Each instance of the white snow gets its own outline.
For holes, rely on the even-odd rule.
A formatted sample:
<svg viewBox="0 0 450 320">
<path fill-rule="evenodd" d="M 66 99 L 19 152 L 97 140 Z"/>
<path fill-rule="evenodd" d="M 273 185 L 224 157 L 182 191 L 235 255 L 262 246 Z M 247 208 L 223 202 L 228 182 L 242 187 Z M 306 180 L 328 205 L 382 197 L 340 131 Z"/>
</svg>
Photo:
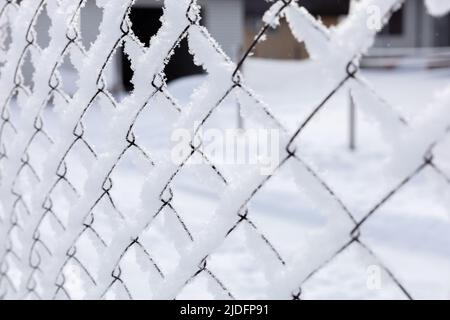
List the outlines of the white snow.
<svg viewBox="0 0 450 320">
<path fill-rule="evenodd" d="M 426 5 L 428 10 L 432 15 L 439 16 L 443 16 L 450 11 L 450 2 L 446 0 L 425 0 Z"/>
</svg>

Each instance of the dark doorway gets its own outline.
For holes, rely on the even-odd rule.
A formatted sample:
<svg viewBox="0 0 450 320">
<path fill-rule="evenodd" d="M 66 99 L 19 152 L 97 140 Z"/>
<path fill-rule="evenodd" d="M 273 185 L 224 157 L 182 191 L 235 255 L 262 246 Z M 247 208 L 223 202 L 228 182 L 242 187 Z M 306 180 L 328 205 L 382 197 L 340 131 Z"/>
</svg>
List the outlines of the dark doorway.
<svg viewBox="0 0 450 320">
<path fill-rule="evenodd" d="M 399 36 L 403 35 L 404 31 L 404 27 L 405 13 L 404 7 L 402 7 L 402 8 L 394 12 L 391 18 L 388 23 L 383 29 L 380 34 L 383 35 L 395 36 Z"/>
<path fill-rule="evenodd" d="M 132 22 L 132 27 L 133 31 L 138 38 L 142 42 L 147 46 L 149 45 L 151 37 L 156 34 L 161 26 L 161 22 L 160 19 L 163 13 L 162 8 L 146 7 L 133 7 L 130 13 L 130 18 Z M 192 57 L 189 52 L 188 43 L 186 39 L 181 41 L 180 46 L 176 49 L 174 54 L 165 69 L 165 72 L 168 82 L 189 75 L 199 74 L 203 72 L 203 68 L 194 65 Z M 130 63 L 122 52 L 122 66 L 123 84 L 126 90 L 130 91 L 134 88 L 131 83 L 131 79 L 133 74 Z"/>
</svg>

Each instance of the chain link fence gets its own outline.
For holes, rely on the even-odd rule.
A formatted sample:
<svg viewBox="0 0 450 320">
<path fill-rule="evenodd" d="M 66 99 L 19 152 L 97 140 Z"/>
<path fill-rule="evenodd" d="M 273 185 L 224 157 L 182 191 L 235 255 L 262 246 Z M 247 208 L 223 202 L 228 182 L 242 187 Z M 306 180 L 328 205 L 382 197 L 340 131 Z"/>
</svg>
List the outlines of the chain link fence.
<svg viewBox="0 0 450 320">
<path fill-rule="evenodd" d="M 408 288 L 362 238 L 362 230 L 380 210 L 417 175 L 429 168 L 450 183 L 450 179 L 436 162 L 433 151 L 441 140 L 427 140 L 426 148 L 417 148 L 419 165 L 409 172 L 361 218 L 355 216 L 333 189 L 300 155 L 302 134 L 335 95 L 351 86 L 370 94 L 382 107 L 381 124 L 386 116 L 398 132 L 409 125 L 360 77 L 359 63 L 362 56 L 372 44 L 378 28 L 367 28 L 367 6 L 378 6 L 381 21 L 385 22 L 404 2 L 396 0 L 364 1 L 339 27 L 328 29 L 292 0 L 276 0 L 262 19 L 262 27 L 238 63 L 232 62 L 200 23 L 201 9 L 195 0 L 165 0 L 162 28 L 146 47 L 133 34 L 129 14 L 134 1 L 97 1 L 103 12 L 98 37 L 88 50 L 82 43 L 79 15 L 87 1 L 2 0 L 0 15 L 2 38 L 0 101 L 1 105 L 0 136 L 1 209 L 0 214 L 0 294 L 2 298 L 60 299 L 137 298 L 175 299 L 192 284 L 203 278 L 215 298 L 247 298 L 236 294 L 215 270 L 210 261 L 215 252 L 243 227 L 251 241 L 247 248 L 264 257 L 265 279 L 241 276 L 239 281 L 259 284 L 249 287 L 258 291 L 257 297 L 302 299 L 302 289 L 315 275 L 350 248 L 358 247 L 375 260 L 406 299 L 415 298 Z M 320 61 L 332 74 L 335 84 L 294 131 L 286 128 L 246 82 L 241 70 L 258 43 L 270 36 L 269 30 L 277 27 L 280 18 L 286 18 L 296 39 L 304 42 L 310 56 Z M 238 101 L 243 118 L 282 133 L 279 163 L 268 176 L 247 171 L 241 180 L 230 177 L 205 153 L 194 138 L 189 145 L 191 152 L 180 164 L 160 156 L 161 151 L 148 143 L 146 137 L 156 137 L 170 150 L 170 132 L 175 128 L 193 128 L 196 136 L 228 100 Z M 342 222 L 325 230 L 326 236 L 317 243 L 312 239 L 309 255 L 286 259 L 252 216 L 251 204 L 256 195 L 284 168 L 288 168 L 317 205 Z M 219 196 L 206 220 L 196 224 L 191 221 L 202 208 L 186 212 L 173 203 L 178 195 L 174 185 L 178 177 L 189 171 L 188 163 L 194 156 L 203 159 L 202 178 L 213 181 Z M 171 94 L 165 82 L 164 70 L 183 39 L 188 40 L 193 60 L 207 71 L 206 81 L 193 96 L 189 108 L 181 105 Z M 134 90 L 120 99 L 113 94 L 106 71 L 119 50 L 125 51 L 134 71 Z M 39 45 L 36 21 L 45 9 L 50 19 L 50 43 L 44 48 Z M 69 58 L 79 78 L 76 93 L 66 92 L 62 65 Z M 30 62 L 34 72 L 27 76 L 24 66 Z M 134 178 L 127 185 L 119 172 Z M 148 118 L 161 122 L 159 126 L 148 122 Z M 221 261 L 231 265 L 234 261 Z"/>
</svg>

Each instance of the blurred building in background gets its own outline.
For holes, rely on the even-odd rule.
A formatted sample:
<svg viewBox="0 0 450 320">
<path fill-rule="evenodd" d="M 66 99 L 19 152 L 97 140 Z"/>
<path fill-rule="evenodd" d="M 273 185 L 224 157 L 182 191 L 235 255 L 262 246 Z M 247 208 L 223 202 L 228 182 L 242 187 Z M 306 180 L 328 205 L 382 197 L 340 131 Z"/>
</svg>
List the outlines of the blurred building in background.
<svg viewBox="0 0 450 320">
<path fill-rule="evenodd" d="M 379 35 L 375 46 L 363 62 L 363 66 L 376 67 L 389 67 L 408 61 L 431 67 L 450 66 L 450 15 L 438 18 L 430 17 L 424 5 L 424 0 L 407 0 L 402 9 L 395 14 L 389 23 Z M 262 25 L 262 16 L 272 3 L 262 0 L 198 0 L 202 7 L 202 22 L 228 55 L 236 61 L 251 44 Z M 268 30 L 267 40 L 259 43 L 254 49 L 254 57 L 274 59 L 305 59 L 309 57 L 303 45 L 295 39 L 286 21 L 282 19 L 278 28 Z M 160 17 L 162 16 L 164 0 L 136 0 L 130 15 L 135 33 L 142 42 L 148 45 L 152 36 L 157 32 L 161 25 Z M 298 0 L 298 3 L 308 9 L 314 16 L 319 17 L 328 27 L 336 24 L 350 12 L 351 0 Z M 194 65 L 188 50 L 187 40 L 183 40 L 166 67 L 165 72 L 169 81 L 185 76 L 202 72 L 201 68 Z M 89 0 L 81 12 L 81 30 L 87 49 L 97 36 L 102 17 L 102 10 L 96 6 L 96 0 Z M 123 76 L 111 76 L 115 81 L 112 87 L 132 89 L 130 80 L 132 76 L 131 65 L 121 51 L 114 56 L 112 73 Z M 49 20 L 44 11 L 37 24 L 37 28 L 49 28 Z M 47 43 L 50 39 L 37 39 Z"/>
<path fill-rule="evenodd" d="M 386 27 L 379 36 L 376 46 L 381 47 L 413 48 L 426 47 L 445 47 L 450 46 L 450 15 L 436 18 L 429 15 L 426 8 L 423 0 L 407 0 L 401 9 L 394 14 Z"/>
<path fill-rule="evenodd" d="M 390 66 L 397 65 L 400 60 L 410 64 L 414 63 L 431 67 L 450 66 L 450 56 L 448 48 L 450 47 L 450 15 L 439 17 L 432 17 L 428 13 L 423 0 L 407 0 L 401 9 L 394 14 L 388 24 L 378 36 L 375 46 L 364 61 L 365 66 Z M 254 51 L 254 56 L 263 58 L 282 59 L 304 59 L 308 56 L 303 44 L 295 40 L 286 21 L 282 19 L 280 25 L 277 29 L 269 31 L 267 40 L 257 45 Z M 313 16 L 320 17 L 325 25 L 331 26 L 336 24 L 351 11 L 351 0 L 299 0 L 298 3 L 306 8 Z M 245 46 L 248 47 L 261 26 L 261 17 L 271 4 L 261 0 L 245 0 Z"/>
<path fill-rule="evenodd" d="M 239 59 L 244 49 L 250 45 L 262 25 L 262 17 L 271 4 L 264 0 L 205 0 L 199 2 L 202 6 L 202 22 L 228 55 L 235 61 Z M 294 38 L 284 18 L 279 27 L 270 31 L 266 41 L 262 42 L 255 47 L 254 56 L 263 58 L 282 59 L 300 59 L 307 58 L 307 53 L 303 45 Z M 150 0 L 138 0 L 133 9 L 131 15 L 134 31 L 143 42 L 147 43 L 152 35 L 156 33 L 160 25 L 159 17 L 162 13 L 162 1 Z M 327 25 L 333 25 L 343 16 L 347 15 L 349 8 L 349 0 L 303 0 L 298 2 L 304 6 L 313 14 L 321 17 L 323 22 Z M 180 47 L 165 70 L 169 81 L 185 75 L 199 73 L 200 69 L 192 64 L 192 60 L 189 56 L 186 40 Z M 127 79 L 132 75 L 124 60 L 125 83 L 129 83 Z"/>
</svg>

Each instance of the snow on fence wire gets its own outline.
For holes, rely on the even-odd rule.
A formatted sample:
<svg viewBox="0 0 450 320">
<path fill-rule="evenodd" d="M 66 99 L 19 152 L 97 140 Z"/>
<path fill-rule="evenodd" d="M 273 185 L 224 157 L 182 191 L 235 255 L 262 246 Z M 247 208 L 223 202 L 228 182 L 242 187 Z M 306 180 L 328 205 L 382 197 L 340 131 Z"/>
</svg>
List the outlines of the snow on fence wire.
<svg viewBox="0 0 450 320">
<path fill-rule="evenodd" d="M 418 173 L 428 167 L 445 176 L 433 159 L 433 149 L 446 132 L 448 121 L 436 112 L 418 134 L 402 132 L 409 126 L 359 75 L 359 60 L 373 42 L 379 27 L 368 28 L 368 8 L 376 8 L 383 24 L 403 3 L 397 0 L 369 0 L 356 3 L 349 17 L 336 27 L 328 29 L 292 0 L 275 1 L 263 18 L 263 26 L 237 65 L 230 60 L 200 22 L 200 7 L 195 0 L 165 0 L 161 27 L 147 48 L 134 36 L 128 16 L 133 0 L 96 1 L 103 11 L 99 35 L 88 51 L 81 42 L 79 13 L 86 1 L 2 0 L 0 14 L 2 34 L 0 101 L 1 105 L 0 202 L 0 293 L 2 298 L 133 298 L 138 291 L 149 287 L 148 298 L 175 299 L 183 289 L 201 275 L 206 276 L 215 298 L 237 298 L 209 266 L 209 259 L 234 231 L 244 225 L 251 240 L 250 249 L 261 255 L 266 273 L 258 288 L 260 297 L 301 299 L 302 285 L 349 247 L 359 246 L 375 259 L 407 298 L 414 298 L 407 288 L 361 239 L 361 227 Z M 352 88 L 353 95 L 379 123 L 388 138 L 410 161 L 395 172 L 400 182 L 361 219 L 356 218 L 332 189 L 298 154 L 300 136 L 333 96 L 348 86 Z M 194 139 L 190 142 L 191 154 L 180 164 L 175 164 L 162 150 L 148 150 L 136 130 L 143 113 L 165 114 L 165 128 L 184 128 L 198 133 L 224 102 L 231 97 L 238 99 L 243 118 L 282 132 L 281 159 L 270 175 L 264 177 L 256 170 L 247 172 L 239 179 L 230 179 L 201 150 Z M 296 39 L 305 43 L 309 55 L 321 63 L 335 83 L 334 87 L 293 132 L 284 127 L 246 83 L 241 68 L 256 45 L 266 37 L 269 29 L 276 28 L 282 16 L 286 18 Z M 288 167 L 296 178 L 300 188 L 326 213 L 330 222 L 306 253 L 287 261 L 253 220 L 248 206 L 258 191 L 284 167 Z M 186 170 L 188 159 L 200 156 L 207 163 L 203 176 L 222 188 L 213 214 L 196 230 L 185 221 L 196 212 L 180 213 L 172 203 L 176 194 L 172 189 L 173 181 Z M 181 41 L 187 37 L 194 62 L 204 68 L 207 74 L 206 80 L 193 96 L 188 107 L 181 107 L 166 88 L 164 70 Z M 105 72 L 115 52 L 123 47 L 134 69 L 134 90 L 120 102 L 110 93 Z M 117 207 L 114 190 L 120 188 L 113 176 L 121 163 L 129 160 L 142 179 L 137 198 L 130 211 L 124 212 Z M 65 92 L 60 67 L 68 57 L 78 73 L 79 87 L 74 95 Z M 45 5 L 50 21 L 50 44 L 45 48 L 39 48 L 35 23 Z M 159 224 L 163 216 L 166 234 L 156 234 L 149 243 L 142 240 L 144 234 Z M 32 84 L 26 83 L 22 67 L 28 54 L 33 66 Z M 152 248 L 160 240 L 170 243 L 155 259 L 156 252 Z M 435 104 L 444 110 L 450 100 L 448 92 Z M 126 272 L 139 274 L 137 282 L 129 283 Z M 170 269 L 162 259 L 175 256 Z M 95 122 L 87 120 L 92 113 L 99 113 Z M 151 126 L 144 123 L 144 127 L 151 132 Z M 167 132 L 150 133 L 163 136 Z"/>
</svg>

